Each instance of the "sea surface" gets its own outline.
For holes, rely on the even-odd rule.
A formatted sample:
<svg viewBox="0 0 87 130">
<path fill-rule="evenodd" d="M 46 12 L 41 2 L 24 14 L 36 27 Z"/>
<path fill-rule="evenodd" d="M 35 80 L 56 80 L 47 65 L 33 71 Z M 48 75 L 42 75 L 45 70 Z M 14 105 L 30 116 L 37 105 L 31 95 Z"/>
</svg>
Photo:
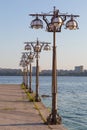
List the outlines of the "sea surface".
<svg viewBox="0 0 87 130">
<path fill-rule="evenodd" d="M 69 129 L 67 130 L 87 130 L 87 77 L 83 77 L 63 76 L 58 76 L 58 84 L 57 82 L 58 88 L 58 99 L 57 103 L 58 111 L 59 114 L 62 118 L 62 122 L 65 127 Z M 49 95 L 49 97 L 47 97 L 41 98 L 43 103 L 49 108 L 51 108 L 51 100 L 52 96 L 51 91 L 51 76 L 40 76 L 39 79 L 39 94 L 40 96 L 45 95 Z M 0 76 L 0 84 L 21 84 L 22 82 L 22 77 L 20 76 Z M 35 90 L 35 78 L 33 75 L 32 80 L 32 88 L 34 92 Z"/>
</svg>

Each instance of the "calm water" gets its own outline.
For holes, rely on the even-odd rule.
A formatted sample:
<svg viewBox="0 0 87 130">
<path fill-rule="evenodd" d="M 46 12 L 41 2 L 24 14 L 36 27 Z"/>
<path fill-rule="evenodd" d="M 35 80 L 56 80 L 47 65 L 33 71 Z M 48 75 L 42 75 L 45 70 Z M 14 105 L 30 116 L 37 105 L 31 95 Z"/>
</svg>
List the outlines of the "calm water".
<svg viewBox="0 0 87 130">
<path fill-rule="evenodd" d="M 61 117 L 62 117 L 62 121 L 64 125 L 65 126 L 69 129 L 67 130 L 87 130 L 87 77 L 58 77 L 58 111 Z M 43 76 L 39 78 L 40 83 L 40 87 L 39 90 L 40 96 L 44 94 L 50 95 L 50 97 L 46 98 L 42 98 L 42 102 L 48 107 L 51 107 L 51 77 L 49 76 L 47 77 Z M 20 76 L 3 76 L 1 77 L 0 78 L 0 84 L 21 84 L 22 82 L 22 77 Z M 35 77 L 32 77 L 32 83 L 33 89 L 35 92 Z"/>
</svg>

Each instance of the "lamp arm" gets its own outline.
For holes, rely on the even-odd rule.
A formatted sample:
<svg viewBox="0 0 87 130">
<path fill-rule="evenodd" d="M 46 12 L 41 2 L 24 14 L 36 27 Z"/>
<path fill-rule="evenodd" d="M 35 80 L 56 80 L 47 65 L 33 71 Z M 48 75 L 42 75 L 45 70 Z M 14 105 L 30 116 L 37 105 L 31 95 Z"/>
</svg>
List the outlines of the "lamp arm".
<svg viewBox="0 0 87 130">
<path fill-rule="evenodd" d="M 34 51 L 34 46 L 32 42 L 31 45 Z"/>
<path fill-rule="evenodd" d="M 43 16 L 43 19 L 47 25 L 48 29 L 49 27 L 49 22 L 46 17 L 47 16 Z"/>
<path fill-rule="evenodd" d="M 66 16 L 63 17 L 63 22 L 65 22 L 66 18 Z"/>
<path fill-rule="evenodd" d="M 42 43 L 40 51 L 41 50 L 42 50 L 43 47 L 45 43 Z"/>
</svg>

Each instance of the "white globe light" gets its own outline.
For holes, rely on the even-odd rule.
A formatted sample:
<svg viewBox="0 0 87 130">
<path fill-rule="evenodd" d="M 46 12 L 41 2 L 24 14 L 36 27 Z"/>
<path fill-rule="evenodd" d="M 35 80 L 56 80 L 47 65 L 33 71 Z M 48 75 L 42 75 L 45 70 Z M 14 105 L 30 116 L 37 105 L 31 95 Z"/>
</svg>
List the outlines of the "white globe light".
<svg viewBox="0 0 87 130">
<path fill-rule="evenodd" d="M 66 28 L 71 29 L 69 30 L 74 30 L 78 29 L 78 25 L 76 21 L 72 19 L 70 20 L 66 23 Z"/>
<path fill-rule="evenodd" d="M 51 22 L 55 27 L 59 27 L 63 25 L 63 21 L 61 17 L 57 16 L 59 17 L 53 17 L 51 21 Z"/>
<path fill-rule="evenodd" d="M 38 28 L 43 28 L 43 24 L 42 20 L 38 19 L 38 17 L 35 18 L 37 19 L 32 20 L 31 24 L 31 28 L 40 29 Z"/>
</svg>

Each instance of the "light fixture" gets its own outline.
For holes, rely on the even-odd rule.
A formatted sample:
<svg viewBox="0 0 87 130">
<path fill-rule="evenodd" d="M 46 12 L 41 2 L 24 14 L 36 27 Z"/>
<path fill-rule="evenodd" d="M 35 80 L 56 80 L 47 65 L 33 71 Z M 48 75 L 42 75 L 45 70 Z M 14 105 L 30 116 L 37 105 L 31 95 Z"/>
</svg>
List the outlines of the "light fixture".
<svg viewBox="0 0 87 130">
<path fill-rule="evenodd" d="M 28 44 L 25 45 L 25 50 L 31 50 L 31 46 Z"/>
<path fill-rule="evenodd" d="M 71 19 L 68 21 L 67 21 L 66 25 L 66 29 L 73 30 L 79 29 L 78 28 L 78 23 L 74 20 L 72 16 L 71 15 Z"/>
<path fill-rule="evenodd" d="M 25 59 L 26 58 L 26 54 L 24 53 L 23 52 L 22 59 Z"/>
<path fill-rule="evenodd" d="M 60 28 L 63 24 L 63 20 L 60 16 L 54 17 L 56 16 L 52 17 L 51 22 L 55 27 Z"/>
<path fill-rule="evenodd" d="M 44 50 L 49 51 L 47 50 L 51 50 L 51 48 L 47 43 L 44 47 Z"/>
<path fill-rule="evenodd" d="M 32 62 L 33 62 L 34 56 L 31 51 L 30 54 L 28 56 L 29 61 Z"/>
<path fill-rule="evenodd" d="M 43 28 L 43 24 L 42 20 L 39 19 L 37 15 L 36 18 L 37 19 L 32 20 L 31 24 L 31 28 L 40 29 L 38 28 Z"/>
<path fill-rule="evenodd" d="M 37 52 L 41 52 L 41 45 L 37 39 L 37 43 L 34 47 L 34 51 Z"/>
</svg>

